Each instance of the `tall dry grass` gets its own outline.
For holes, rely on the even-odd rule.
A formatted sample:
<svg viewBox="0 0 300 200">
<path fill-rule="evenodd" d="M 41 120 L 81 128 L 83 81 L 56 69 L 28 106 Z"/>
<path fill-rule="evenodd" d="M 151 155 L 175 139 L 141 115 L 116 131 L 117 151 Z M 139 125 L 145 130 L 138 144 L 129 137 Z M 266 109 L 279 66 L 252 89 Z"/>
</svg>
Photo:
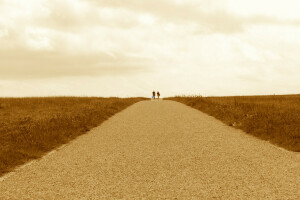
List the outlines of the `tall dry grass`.
<svg viewBox="0 0 300 200">
<path fill-rule="evenodd" d="M 52 97 L 48 98 L 0 98 L 0 176 L 18 166 L 32 159 L 39 158 L 45 153 L 71 140 L 93 128 L 114 114 L 139 101 L 144 100 L 144 98 L 128 98 L 124 99 L 118 98 L 88 98 L 66 97 Z"/>
<path fill-rule="evenodd" d="M 204 97 L 198 96 L 184 97 L 186 96 L 169 98 L 171 100 L 177 101 L 202 111 L 218 119 L 231 126 L 241 129 L 250 134 L 292 151 L 300 152 L 300 95 L 286 95 L 278 96 L 272 95 L 274 96 L 247 96 L 225 97 Z"/>
</svg>

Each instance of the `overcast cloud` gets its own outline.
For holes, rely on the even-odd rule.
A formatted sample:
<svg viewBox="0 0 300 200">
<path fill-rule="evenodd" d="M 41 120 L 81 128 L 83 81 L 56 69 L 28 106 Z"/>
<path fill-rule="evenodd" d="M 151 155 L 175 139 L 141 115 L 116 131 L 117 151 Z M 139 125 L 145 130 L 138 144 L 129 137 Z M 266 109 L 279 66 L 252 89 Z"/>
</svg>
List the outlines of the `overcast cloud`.
<svg viewBox="0 0 300 200">
<path fill-rule="evenodd" d="M 99 96 L 150 96 L 152 90 L 160 90 L 163 96 L 182 94 L 223 95 L 268 94 L 300 93 L 300 56 L 300 14 L 298 10 L 300 3 L 296 0 L 227 0 L 56 0 L 0 0 L 0 96 L 90 95 Z"/>
</svg>

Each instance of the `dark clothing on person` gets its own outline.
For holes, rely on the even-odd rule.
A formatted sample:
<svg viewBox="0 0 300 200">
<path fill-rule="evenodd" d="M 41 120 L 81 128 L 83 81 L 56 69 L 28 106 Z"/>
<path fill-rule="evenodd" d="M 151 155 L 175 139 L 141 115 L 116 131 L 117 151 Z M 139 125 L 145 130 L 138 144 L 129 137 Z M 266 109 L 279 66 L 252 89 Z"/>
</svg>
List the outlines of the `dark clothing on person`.
<svg viewBox="0 0 300 200">
<path fill-rule="evenodd" d="M 155 98 L 155 91 L 153 91 L 153 94 L 152 92 L 153 95 L 154 100 Z"/>
<path fill-rule="evenodd" d="M 157 91 L 158 100 L 160 96 L 160 95 L 159 91 L 158 93 Z"/>
</svg>

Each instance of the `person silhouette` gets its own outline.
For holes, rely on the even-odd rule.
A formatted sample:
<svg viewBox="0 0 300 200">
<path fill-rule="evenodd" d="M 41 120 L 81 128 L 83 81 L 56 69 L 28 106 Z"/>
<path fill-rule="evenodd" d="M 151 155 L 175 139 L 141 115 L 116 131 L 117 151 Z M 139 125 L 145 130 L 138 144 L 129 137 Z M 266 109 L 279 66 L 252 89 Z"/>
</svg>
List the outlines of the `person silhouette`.
<svg viewBox="0 0 300 200">
<path fill-rule="evenodd" d="M 157 96 L 159 100 L 160 95 L 159 91 L 157 91 Z"/>
<path fill-rule="evenodd" d="M 155 91 L 153 91 L 152 94 L 152 98 L 155 99 Z"/>
</svg>

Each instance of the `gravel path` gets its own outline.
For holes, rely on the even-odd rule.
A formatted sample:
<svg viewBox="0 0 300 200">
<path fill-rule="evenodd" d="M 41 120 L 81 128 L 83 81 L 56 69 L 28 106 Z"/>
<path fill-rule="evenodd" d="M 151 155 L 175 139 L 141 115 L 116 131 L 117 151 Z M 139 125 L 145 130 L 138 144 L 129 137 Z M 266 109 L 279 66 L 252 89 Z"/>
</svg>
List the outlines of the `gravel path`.
<svg viewBox="0 0 300 200">
<path fill-rule="evenodd" d="M 299 153 L 289 152 L 248 135 L 239 130 L 227 126 L 212 117 L 177 102 L 157 100 L 140 102 L 117 114 L 87 134 L 79 137 L 67 145 L 24 167 L 2 178 L 0 182 L 0 199 L 143 199 L 284 199 L 300 199 L 300 160 Z"/>
</svg>

